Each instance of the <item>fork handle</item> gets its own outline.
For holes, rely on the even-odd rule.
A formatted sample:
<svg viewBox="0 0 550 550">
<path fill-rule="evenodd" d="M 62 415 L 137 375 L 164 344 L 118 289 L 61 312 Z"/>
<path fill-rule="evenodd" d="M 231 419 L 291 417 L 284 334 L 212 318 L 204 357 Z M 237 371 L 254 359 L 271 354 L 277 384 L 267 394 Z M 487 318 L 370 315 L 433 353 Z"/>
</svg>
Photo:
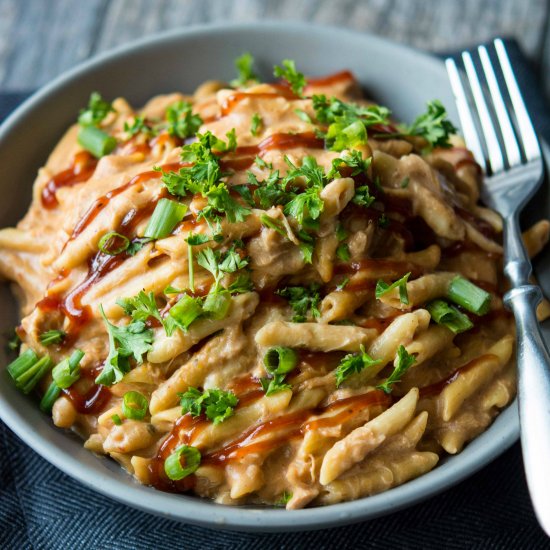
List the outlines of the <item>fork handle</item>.
<svg viewBox="0 0 550 550">
<path fill-rule="evenodd" d="M 550 536 L 550 476 L 547 471 L 550 458 L 550 356 L 545 346 L 536 316 L 536 308 L 542 297 L 540 287 L 533 285 L 523 285 L 510 290 L 504 297 L 504 302 L 514 313 L 517 331 L 518 394 L 523 458 L 527 481 L 535 513 L 546 534 Z"/>
</svg>

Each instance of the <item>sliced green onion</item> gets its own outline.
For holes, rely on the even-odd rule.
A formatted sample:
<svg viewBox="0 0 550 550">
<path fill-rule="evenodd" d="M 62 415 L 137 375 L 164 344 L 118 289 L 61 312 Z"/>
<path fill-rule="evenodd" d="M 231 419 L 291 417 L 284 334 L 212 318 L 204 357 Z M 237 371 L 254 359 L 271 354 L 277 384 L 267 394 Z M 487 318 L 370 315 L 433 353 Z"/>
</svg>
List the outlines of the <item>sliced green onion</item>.
<svg viewBox="0 0 550 550">
<path fill-rule="evenodd" d="M 8 373 L 13 378 L 18 389 L 27 394 L 35 387 L 45 374 L 51 369 L 52 362 L 48 354 L 40 359 L 32 349 L 28 349 L 16 359 L 7 366 Z"/>
<path fill-rule="evenodd" d="M 298 362 L 298 355 L 292 348 L 278 346 L 269 349 L 264 356 L 264 364 L 267 371 L 272 374 L 286 374 L 294 369 Z"/>
<path fill-rule="evenodd" d="M 52 411 L 53 405 L 59 396 L 61 392 L 61 388 L 53 380 L 42 398 L 39 406 L 42 411 L 48 413 Z"/>
<path fill-rule="evenodd" d="M 201 315 L 203 311 L 200 299 L 194 298 L 186 294 L 185 293 L 176 304 L 169 310 L 169 314 L 176 322 L 178 326 L 184 330 L 187 330 L 190 325 Z"/>
<path fill-rule="evenodd" d="M 210 313 L 210 316 L 215 319 L 222 319 L 226 317 L 231 303 L 231 297 L 228 292 L 222 292 L 209 293 L 205 299 L 203 306 L 203 311 Z"/>
<path fill-rule="evenodd" d="M 52 367 L 52 361 L 48 355 L 38 358 L 33 350 L 28 350 L 8 366 L 8 371 L 14 380 L 17 388 L 27 395 L 43 377 Z"/>
<path fill-rule="evenodd" d="M 113 414 L 111 417 L 112 420 L 114 424 L 118 426 L 122 425 L 122 421 L 119 415 L 117 414 Z"/>
<path fill-rule="evenodd" d="M 181 445 L 167 458 L 164 464 L 164 470 L 169 479 L 174 480 L 180 480 L 190 475 L 196 471 L 200 465 L 201 459 L 201 453 L 197 448 L 185 445 Z M 182 465 L 182 458 L 184 459 L 186 466 Z"/>
<path fill-rule="evenodd" d="M 452 301 L 469 311 L 477 315 L 485 315 L 490 310 L 491 295 L 486 291 L 475 285 L 468 280 L 461 276 L 457 276 L 452 280 L 447 293 L 447 297 Z"/>
<path fill-rule="evenodd" d="M 64 359 L 53 368 L 52 373 L 53 379 L 60 389 L 64 389 L 68 388 L 80 378 L 80 362 L 85 353 L 77 348 L 69 358 Z"/>
<path fill-rule="evenodd" d="M 41 343 L 45 346 L 49 346 L 51 345 L 60 343 L 64 339 L 66 335 L 66 331 L 53 329 L 40 334 L 39 339 Z"/>
<path fill-rule="evenodd" d="M 183 219 L 187 211 L 187 206 L 182 203 L 168 199 L 162 197 L 158 202 L 145 230 L 144 236 L 153 239 L 160 239 L 169 236 L 178 223 Z"/>
<path fill-rule="evenodd" d="M 432 318 L 436 323 L 447 327 L 454 333 L 456 334 L 467 331 L 473 327 L 473 324 L 469 318 L 455 307 L 442 300 L 435 300 L 425 306 L 426 307 Z"/>
<path fill-rule="evenodd" d="M 114 256 L 119 254 L 127 250 L 130 245 L 129 239 L 123 235 L 114 231 L 110 231 L 102 236 L 98 243 L 98 248 L 101 252 L 105 254 Z"/>
<path fill-rule="evenodd" d="M 21 375 L 29 369 L 34 364 L 38 361 L 38 356 L 33 350 L 29 348 L 8 365 L 7 368 L 9 374 L 15 381 Z"/>
<path fill-rule="evenodd" d="M 115 138 L 102 130 L 95 126 L 86 126 L 80 128 L 77 139 L 79 144 L 97 158 L 100 158 L 110 153 L 115 149 L 117 142 Z"/>
<path fill-rule="evenodd" d="M 146 416 L 148 407 L 148 400 L 139 392 L 135 391 L 131 391 L 124 394 L 122 406 L 122 411 L 125 417 L 134 420 L 142 420 Z"/>
</svg>

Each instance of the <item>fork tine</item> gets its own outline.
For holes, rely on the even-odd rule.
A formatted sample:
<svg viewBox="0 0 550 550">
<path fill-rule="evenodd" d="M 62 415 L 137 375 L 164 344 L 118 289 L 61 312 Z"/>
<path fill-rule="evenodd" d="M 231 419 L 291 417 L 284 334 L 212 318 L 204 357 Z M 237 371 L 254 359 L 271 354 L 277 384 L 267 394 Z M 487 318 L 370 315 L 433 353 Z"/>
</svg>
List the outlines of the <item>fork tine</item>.
<svg viewBox="0 0 550 550">
<path fill-rule="evenodd" d="M 451 85 L 452 90 L 454 95 L 462 128 L 463 134 L 468 148 L 472 151 L 477 162 L 482 166 L 486 167 L 486 163 L 483 151 L 467 100 L 464 88 L 455 62 L 452 58 L 448 58 L 445 62 Z"/>
<path fill-rule="evenodd" d="M 508 160 L 510 167 L 521 164 L 521 155 L 510 118 L 507 111 L 487 50 L 484 46 L 479 46 L 478 51 L 488 85 L 490 93 L 496 113 L 507 155 Z"/>
<path fill-rule="evenodd" d="M 496 133 L 484 96 L 471 55 L 467 52 L 463 52 L 462 56 L 469 82 L 477 109 L 481 124 L 481 128 L 485 139 L 490 166 L 493 173 L 503 170 L 504 166 L 504 161 Z"/>
<path fill-rule="evenodd" d="M 540 158 L 541 153 L 537 138 L 531 120 L 529 116 L 516 80 L 504 45 L 501 39 L 496 39 L 494 43 L 497 54 L 515 113 L 527 160 L 534 160 Z"/>
</svg>

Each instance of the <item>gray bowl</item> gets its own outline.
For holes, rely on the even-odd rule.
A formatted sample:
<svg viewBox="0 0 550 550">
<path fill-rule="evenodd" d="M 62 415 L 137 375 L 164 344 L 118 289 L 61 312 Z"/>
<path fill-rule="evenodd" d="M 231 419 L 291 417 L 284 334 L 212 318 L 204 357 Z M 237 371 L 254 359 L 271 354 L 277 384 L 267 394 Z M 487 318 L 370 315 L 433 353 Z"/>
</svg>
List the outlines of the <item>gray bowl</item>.
<svg viewBox="0 0 550 550">
<path fill-rule="evenodd" d="M 107 97 L 125 96 L 135 105 L 140 105 L 153 95 L 177 90 L 191 91 L 207 78 L 229 79 L 234 76 L 233 59 L 246 50 L 254 54 L 265 77 L 270 78 L 271 67 L 286 58 L 295 59 L 299 68 L 310 75 L 321 75 L 347 68 L 355 73 L 371 96 L 391 108 L 397 118 L 408 122 L 424 109 L 427 100 L 439 97 L 448 108 L 451 118 L 458 121 L 442 61 L 379 38 L 335 28 L 303 24 L 266 22 L 262 24 L 207 26 L 168 33 L 144 40 L 95 58 L 66 73 L 35 94 L 13 113 L 0 129 L 0 191 L 4 197 L 0 204 L 0 227 L 16 223 L 27 209 L 37 168 L 41 166 L 66 127 L 74 121 L 80 107 L 85 105 L 92 90 L 98 90 Z M 519 431 L 516 405 L 509 406 L 487 431 L 467 446 L 461 454 L 446 459 L 432 472 L 384 493 L 352 502 L 294 511 L 246 506 L 234 507 L 220 505 L 192 496 L 168 494 L 138 484 L 113 461 L 95 456 L 84 449 L 79 439 L 54 427 L 49 419 L 39 411 L 36 403 L 17 392 L 4 369 L 0 372 L 0 416 L 15 433 L 44 458 L 69 475 L 107 496 L 134 507 L 169 518 L 203 525 L 253 531 L 298 530 L 324 528 L 374 518 L 413 504 L 444 490 L 467 477 L 499 455 L 517 440 Z M 0 332 L 5 332 L 17 322 L 16 307 L 8 288 L 4 285 L 0 290 Z M 550 271 L 547 257 L 540 268 L 544 274 Z M 549 215 L 547 207 L 535 215 Z"/>
</svg>

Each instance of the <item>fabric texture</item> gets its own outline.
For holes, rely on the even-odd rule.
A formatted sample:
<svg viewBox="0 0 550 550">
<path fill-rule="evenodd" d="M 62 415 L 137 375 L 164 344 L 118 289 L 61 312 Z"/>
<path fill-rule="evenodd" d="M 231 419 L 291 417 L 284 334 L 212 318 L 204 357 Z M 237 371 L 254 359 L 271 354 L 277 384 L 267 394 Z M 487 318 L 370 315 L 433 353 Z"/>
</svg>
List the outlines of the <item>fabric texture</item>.
<svg viewBox="0 0 550 550">
<path fill-rule="evenodd" d="M 345 527 L 298 533 L 254 534 L 213 530 L 163 519 L 126 507 L 90 490 L 52 466 L 18 439 L 4 424 L 0 422 L 0 549 L 146 549 L 169 548 L 201 549 L 303 548 L 328 549 L 333 548 L 398 549 L 529 549 L 550 548 L 550 543 L 536 522 L 526 487 L 520 445 L 516 444 L 492 463 L 462 483 L 425 502 L 382 518 Z M 530 112 L 538 131 L 550 141 L 550 119 L 545 98 L 541 94 L 542 86 L 530 65 L 514 41 L 507 41 L 508 50 Z M 29 93 L 0 94 L 0 120 L 4 119 Z"/>
</svg>

